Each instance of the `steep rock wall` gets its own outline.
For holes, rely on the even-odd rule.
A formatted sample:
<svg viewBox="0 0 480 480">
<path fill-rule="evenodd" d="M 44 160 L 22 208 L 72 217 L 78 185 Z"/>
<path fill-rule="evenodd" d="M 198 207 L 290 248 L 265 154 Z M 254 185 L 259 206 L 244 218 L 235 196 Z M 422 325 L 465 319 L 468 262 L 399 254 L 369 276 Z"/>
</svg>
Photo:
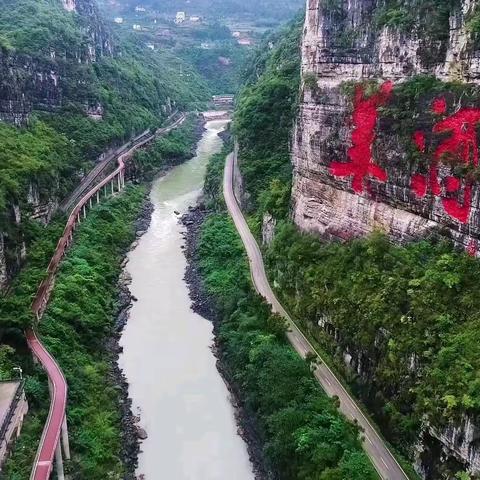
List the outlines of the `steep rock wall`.
<svg viewBox="0 0 480 480">
<path fill-rule="evenodd" d="M 0 74 L 3 80 L 0 86 L 0 120 L 18 125 L 25 123 L 33 109 L 44 111 L 53 111 L 61 105 L 62 95 L 60 84 L 61 73 L 57 64 L 53 61 L 33 59 L 27 56 L 10 54 L 4 51 L 0 53 Z"/>
<path fill-rule="evenodd" d="M 0 50 L 0 76 L 2 80 L 0 87 L 0 120 L 18 125 L 24 124 L 33 110 L 52 112 L 62 106 L 62 102 L 65 96 L 66 84 L 76 77 L 80 88 L 85 80 L 82 76 L 81 65 L 95 62 L 102 57 L 113 55 L 113 48 L 111 36 L 100 17 L 95 3 L 91 0 L 61 0 L 69 15 L 74 15 L 79 34 L 85 38 L 80 48 L 69 48 L 58 50 L 52 49 L 48 55 L 27 55 L 20 52 L 4 49 Z M 92 99 L 83 99 L 86 103 Z"/>
<path fill-rule="evenodd" d="M 381 18 L 390 3 L 376 0 L 330 1 L 308 0 L 302 47 L 302 85 L 300 109 L 293 140 L 292 155 L 294 170 L 293 201 L 293 219 L 301 230 L 317 233 L 328 239 L 344 240 L 363 236 L 375 230 L 382 230 L 397 242 L 405 242 L 431 234 L 447 237 L 476 256 L 480 238 L 480 204 L 478 143 L 480 131 L 480 43 L 471 32 L 469 21 L 479 7 L 473 0 L 453 1 L 447 14 L 439 19 L 435 10 L 428 12 L 416 11 L 412 1 L 411 8 L 418 16 L 408 29 L 382 24 Z M 424 479 L 449 478 L 458 466 L 479 475 L 480 446 L 477 419 L 465 419 L 446 428 L 436 428 L 428 424 L 417 446 L 416 468 Z M 372 384 L 375 359 L 366 357 L 353 345 L 344 344 L 342 353 L 346 364 L 359 374 L 366 386 Z M 342 335 L 332 324 L 320 325 L 340 344 Z"/>
<path fill-rule="evenodd" d="M 465 138 L 461 128 L 477 129 L 480 104 L 477 90 L 471 88 L 466 96 L 462 90 L 454 91 L 445 83 L 444 92 L 438 85 L 414 98 L 415 104 L 408 119 L 401 116 L 409 106 L 401 104 L 405 99 L 405 92 L 398 94 L 408 82 L 415 82 L 419 75 L 433 75 L 444 82 L 450 81 L 480 83 L 480 52 L 469 32 L 467 21 L 474 10 L 474 2 L 462 1 L 450 13 L 448 34 L 439 39 L 429 39 L 421 28 L 405 33 L 389 26 L 380 28 L 376 19 L 383 4 L 374 0 L 346 2 L 323 2 L 309 0 L 302 49 L 303 86 L 301 107 L 293 143 L 294 187 L 294 220 L 300 228 L 331 237 L 344 239 L 363 235 L 375 229 L 382 229 L 399 241 L 406 241 L 432 230 L 441 230 L 466 248 L 475 248 L 480 235 L 480 197 L 477 185 L 454 172 L 454 166 L 444 163 L 441 156 L 449 153 L 467 164 L 479 164 L 472 152 L 478 148 L 477 138 Z M 455 145 L 447 145 L 446 135 L 456 128 L 458 133 Z M 471 147 L 471 152 L 461 156 L 458 151 Z M 450 120 L 454 126 L 444 126 Z"/>
</svg>

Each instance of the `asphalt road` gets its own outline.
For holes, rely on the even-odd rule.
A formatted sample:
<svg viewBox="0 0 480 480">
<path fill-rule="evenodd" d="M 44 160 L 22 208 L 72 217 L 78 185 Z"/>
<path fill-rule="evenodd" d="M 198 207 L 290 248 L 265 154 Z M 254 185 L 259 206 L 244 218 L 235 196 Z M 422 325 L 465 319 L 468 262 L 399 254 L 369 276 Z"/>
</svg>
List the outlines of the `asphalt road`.
<svg viewBox="0 0 480 480">
<path fill-rule="evenodd" d="M 362 436 L 364 437 L 363 446 L 380 476 L 383 480 L 408 480 L 408 477 L 359 407 L 318 353 L 295 324 L 278 300 L 273 292 L 266 275 L 261 251 L 244 218 L 234 194 L 233 185 L 234 164 L 236 160 L 236 154 L 232 153 L 227 157 L 224 175 L 224 195 L 227 207 L 244 244 L 249 260 L 252 279 L 257 292 L 265 298 L 272 306 L 273 311 L 281 315 L 287 320 L 288 326 L 287 337 L 297 352 L 304 358 L 309 353 L 314 353 L 320 359 L 314 371 L 314 375 L 322 387 L 329 396 L 337 396 L 340 401 L 340 411 L 349 419 L 356 422 L 363 430 Z"/>
</svg>

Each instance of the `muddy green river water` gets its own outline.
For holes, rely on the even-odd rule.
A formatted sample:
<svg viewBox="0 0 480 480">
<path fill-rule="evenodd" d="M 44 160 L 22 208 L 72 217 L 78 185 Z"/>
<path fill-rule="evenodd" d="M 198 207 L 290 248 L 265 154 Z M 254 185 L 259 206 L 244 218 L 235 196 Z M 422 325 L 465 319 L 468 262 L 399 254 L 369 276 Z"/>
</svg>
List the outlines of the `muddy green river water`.
<svg viewBox="0 0 480 480">
<path fill-rule="evenodd" d="M 149 435 L 142 443 L 137 474 L 144 474 L 146 480 L 250 480 L 254 478 L 245 443 L 238 434 L 228 390 L 216 368 L 216 360 L 211 350 L 213 336 L 211 323 L 191 311 L 187 287 L 183 279 L 186 262 L 181 246 L 184 242 L 176 211 L 183 213 L 195 203 L 201 191 L 208 158 L 221 150 L 222 142 L 217 134 L 225 128 L 226 121 L 207 122 L 207 129 L 199 143 L 196 156 L 154 182 L 151 197 L 155 209 L 149 229 L 129 256 L 126 268 L 132 277 L 131 292 L 138 300 L 132 307 L 130 318 L 121 340 L 124 351 L 120 359 L 120 364 L 130 385 L 129 393 L 133 401 L 133 411 L 141 417 L 140 425 Z"/>
</svg>

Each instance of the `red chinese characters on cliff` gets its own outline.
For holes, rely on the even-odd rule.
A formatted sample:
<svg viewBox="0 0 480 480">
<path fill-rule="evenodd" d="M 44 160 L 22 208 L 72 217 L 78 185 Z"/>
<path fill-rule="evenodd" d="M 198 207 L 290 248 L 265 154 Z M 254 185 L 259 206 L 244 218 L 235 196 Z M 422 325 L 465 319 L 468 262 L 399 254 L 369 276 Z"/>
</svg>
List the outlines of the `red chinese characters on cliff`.
<svg viewBox="0 0 480 480">
<path fill-rule="evenodd" d="M 444 193 L 442 195 L 442 185 L 439 179 L 439 165 L 444 157 L 451 157 L 455 162 L 478 167 L 478 151 L 477 126 L 480 122 L 480 109 L 474 108 L 464 108 L 434 124 L 433 133 L 438 134 L 449 134 L 447 138 L 441 142 L 433 153 L 428 176 L 416 174 L 412 178 L 411 187 L 418 197 L 424 197 L 429 189 L 433 195 L 440 196 L 444 209 L 450 216 L 463 223 L 467 223 L 469 218 L 471 208 L 472 184 L 468 179 L 462 179 L 455 176 L 447 176 L 442 180 Z M 432 110 L 438 115 L 445 114 L 447 106 L 444 99 L 440 98 L 433 101 Z M 421 152 L 425 152 L 425 135 L 421 132 L 415 132 L 414 141 Z"/>
<path fill-rule="evenodd" d="M 385 104 L 388 100 L 391 94 L 393 87 L 393 82 L 385 82 L 380 88 L 378 93 L 366 99 L 364 90 L 362 86 L 358 86 L 355 93 L 354 102 L 353 122 L 354 128 L 352 134 L 352 147 L 346 152 L 351 162 L 333 162 L 330 166 L 330 171 L 333 175 L 341 177 L 352 176 L 352 187 L 356 193 L 360 193 L 364 191 L 368 177 L 374 177 L 381 181 L 387 181 L 387 175 L 386 171 L 374 163 L 372 156 L 372 149 L 375 138 L 375 129 L 378 118 L 378 107 Z"/>
<path fill-rule="evenodd" d="M 480 108 L 462 108 L 455 113 L 434 123 L 432 133 L 446 138 L 439 141 L 430 159 L 429 171 L 427 175 L 416 174 L 411 177 L 411 188 L 418 197 L 423 197 L 429 193 L 440 198 L 445 211 L 453 218 L 463 223 L 467 223 L 470 215 L 472 195 L 472 184 L 471 180 L 450 175 L 439 180 L 439 166 L 447 158 L 458 164 L 477 166 L 479 162 L 477 128 L 480 124 Z M 331 162 L 330 171 L 336 177 L 352 177 L 352 189 L 359 194 L 369 187 L 368 177 L 373 177 L 383 182 L 387 181 L 387 172 L 375 163 L 372 155 L 373 145 L 376 137 L 375 130 L 378 119 L 378 108 L 387 103 L 390 98 L 393 88 L 392 82 L 384 82 L 378 93 L 367 99 L 363 87 L 357 87 L 354 99 L 352 146 L 347 153 L 350 162 Z M 427 144 L 425 132 L 415 131 L 412 140 L 420 152 L 427 154 Z M 444 117 L 447 111 L 447 101 L 443 98 L 436 98 L 432 104 L 432 110 L 436 115 Z"/>
</svg>

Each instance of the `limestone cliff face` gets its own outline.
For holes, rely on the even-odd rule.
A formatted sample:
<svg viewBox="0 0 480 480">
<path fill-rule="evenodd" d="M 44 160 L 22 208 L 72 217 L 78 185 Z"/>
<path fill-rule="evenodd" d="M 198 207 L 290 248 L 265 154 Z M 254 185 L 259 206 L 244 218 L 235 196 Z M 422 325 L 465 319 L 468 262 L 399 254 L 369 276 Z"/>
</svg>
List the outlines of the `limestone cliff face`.
<svg viewBox="0 0 480 480">
<path fill-rule="evenodd" d="M 36 60 L 26 56 L 14 55 L 4 52 L 0 52 L 0 71 L 3 81 L 0 87 L 0 120 L 18 125 L 25 123 L 33 109 L 45 111 L 52 111 L 61 106 L 62 94 L 59 82 L 61 75 L 57 65 L 52 61 Z"/>
<path fill-rule="evenodd" d="M 477 257 L 480 237 L 479 139 L 480 131 L 480 41 L 472 35 L 469 21 L 478 11 L 478 3 L 471 0 L 457 0 L 441 18 L 435 11 L 403 12 L 409 19 L 408 29 L 384 20 L 389 3 L 381 0 L 308 0 L 302 48 L 302 85 L 300 109 L 293 140 L 292 159 L 294 167 L 293 216 L 295 223 L 303 230 L 317 233 L 326 238 L 344 240 L 365 235 L 377 229 L 385 232 L 395 241 L 404 242 L 433 233 L 448 237 Z M 466 418 L 461 422 L 442 429 L 427 424 L 418 446 L 416 469 L 426 479 L 451 478 L 448 473 L 459 467 L 478 475 L 480 471 L 479 419 Z M 373 381 L 369 366 L 375 359 L 367 358 L 352 344 L 344 348 L 345 361 L 369 386 Z M 318 323 L 337 341 L 343 335 L 334 325 Z M 448 464 L 456 465 L 449 471 Z"/>
<path fill-rule="evenodd" d="M 81 48 L 63 49 L 61 51 L 51 50 L 49 55 L 25 55 L 20 52 L 4 50 L 0 50 L 0 75 L 2 79 L 0 86 L 0 121 L 4 121 L 18 125 L 24 124 L 33 110 L 46 111 L 54 111 L 60 107 L 65 96 L 66 83 L 78 75 L 78 82 L 84 81 L 78 71 L 82 64 L 92 63 L 104 56 L 109 56 L 113 54 L 113 49 L 111 36 L 99 16 L 95 3 L 91 0 L 58 0 L 63 2 L 64 8 L 76 17 L 80 32 L 84 35 L 84 41 Z"/>
<path fill-rule="evenodd" d="M 476 250 L 476 243 L 480 236 L 480 199 L 478 185 L 455 170 L 458 164 L 477 166 L 478 139 L 471 132 L 478 127 L 478 92 L 467 96 L 446 86 L 423 90 L 419 96 L 415 91 L 404 106 L 407 89 L 401 87 L 418 80 L 419 75 L 431 75 L 442 81 L 480 83 L 480 53 L 477 40 L 471 37 L 468 20 L 475 10 L 474 0 L 459 0 L 444 19 L 429 18 L 427 22 L 436 22 L 443 35 L 429 34 L 428 25 L 422 28 L 417 25 L 407 31 L 391 26 L 381 26 L 378 20 L 385 8 L 384 2 L 373 0 L 324 2 L 309 0 L 302 49 L 303 88 L 301 105 L 293 145 L 294 183 L 294 220 L 300 228 L 330 237 L 344 239 L 363 235 L 379 228 L 400 241 L 406 241 L 432 230 L 441 230 L 464 247 Z M 457 163 L 444 161 L 447 155 L 456 157 Z M 449 134 L 454 143 L 448 144 Z"/>
<path fill-rule="evenodd" d="M 62 0 L 65 10 L 72 12 L 77 12 L 84 31 L 88 40 L 85 50 L 79 52 L 79 58 L 87 62 L 95 62 L 99 57 L 112 55 L 113 49 L 111 35 L 100 18 L 97 5 L 94 0 Z"/>
<path fill-rule="evenodd" d="M 81 93 L 86 90 L 81 87 L 88 82 L 88 70 L 86 66 L 114 53 L 110 34 L 100 17 L 94 0 L 55 0 L 65 8 L 65 15 L 74 17 L 78 37 L 82 39 L 76 46 L 67 45 L 61 48 L 27 54 L 19 50 L 0 49 L 0 121 L 11 123 L 19 127 L 27 123 L 32 111 L 53 112 L 60 109 L 67 101 L 73 101 L 85 107 L 85 111 L 91 118 L 100 119 L 103 114 L 103 106 L 92 98 L 83 98 Z M 21 216 L 27 216 L 43 223 L 48 223 L 58 207 L 59 200 L 56 196 L 58 191 L 58 185 L 52 185 L 47 189 L 40 189 L 33 177 L 23 198 L 11 200 L 22 204 L 11 203 L 6 206 L 4 229 L 0 233 L 0 290 L 6 287 L 9 281 L 18 270 L 26 256 L 26 245 L 20 232 Z"/>
</svg>

